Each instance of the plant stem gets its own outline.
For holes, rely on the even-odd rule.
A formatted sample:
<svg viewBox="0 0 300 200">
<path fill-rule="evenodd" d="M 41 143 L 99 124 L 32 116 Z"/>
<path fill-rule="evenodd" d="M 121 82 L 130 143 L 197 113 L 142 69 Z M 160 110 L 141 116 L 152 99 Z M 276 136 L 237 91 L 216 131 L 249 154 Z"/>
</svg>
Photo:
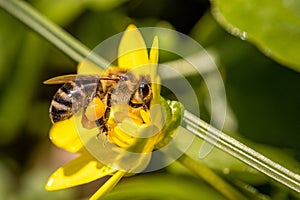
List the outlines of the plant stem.
<svg viewBox="0 0 300 200">
<path fill-rule="evenodd" d="M 231 200 L 243 200 L 248 198 L 245 196 L 220 177 L 209 168 L 206 166 L 194 160 L 185 154 L 183 154 L 178 160 L 180 163 L 200 177 L 227 198 Z"/>
<path fill-rule="evenodd" d="M 226 134 L 216 129 L 209 124 L 195 116 L 189 112 L 185 110 L 183 120 L 186 124 L 186 129 L 188 130 L 200 138 L 210 143 L 225 152 L 231 155 L 245 163 L 261 172 L 271 178 L 281 183 L 291 189 L 299 193 L 300 193 L 300 175 L 293 172 L 268 158 L 238 141 Z"/>
<path fill-rule="evenodd" d="M 109 179 L 95 192 L 91 198 L 90 196 L 90 200 L 96 200 L 98 199 L 109 192 L 120 180 L 120 179 L 127 173 L 122 171 L 118 171 Z"/>
<path fill-rule="evenodd" d="M 197 161 L 190 157 L 186 154 L 181 152 L 180 150 L 176 148 L 172 148 L 172 151 L 166 151 L 168 156 L 172 158 L 176 158 L 178 162 L 202 179 L 209 184 L 225 197 L 230 200 L 242 200 L 249 199 L 241 193 L 234 187 L 230 184 L 228 183 L 222 178 L 209 168 L 203 164 Z M 178 159 L 176 155 L 179 155 L 182 154 Z"/>
</svg>

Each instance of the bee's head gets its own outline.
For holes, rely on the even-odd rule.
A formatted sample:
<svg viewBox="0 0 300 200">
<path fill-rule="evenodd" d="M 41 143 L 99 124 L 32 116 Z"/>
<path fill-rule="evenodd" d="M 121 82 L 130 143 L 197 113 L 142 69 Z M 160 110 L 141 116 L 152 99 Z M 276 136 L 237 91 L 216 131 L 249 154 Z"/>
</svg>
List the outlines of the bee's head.
<svg viewBox="0 0 300 200">
<path fill-rule="evenodd" d="M 119 80 L 115 88 L 112 93 L 112 104 L 127 103 L 131 106 L 135 108 L 141 107 L 145 107 L 149 108 L 151 99 L 152 99 L 152 94 L 150 76 L 148 75 L 141 75 L 138 77 L 133 74 L 134 73 L 128 72 L 122 75 Z"/>
</svg>

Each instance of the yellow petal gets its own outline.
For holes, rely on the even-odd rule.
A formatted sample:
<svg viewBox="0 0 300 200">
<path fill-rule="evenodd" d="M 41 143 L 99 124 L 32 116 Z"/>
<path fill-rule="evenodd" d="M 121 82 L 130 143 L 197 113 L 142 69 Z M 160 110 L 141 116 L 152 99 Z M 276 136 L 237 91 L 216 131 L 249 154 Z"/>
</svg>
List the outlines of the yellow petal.
<svg viewBox="0 0 300 200">
<path fill-rule="evenodd" d="M 142 36 L 138 29 L 133 25 L 129 25 L 125 31 L 122 38 L 119 46 L 118 57 L 118 66 L 121 68 L 130 70 L 136 67 L 145 65 L 149 63 L 148 56 L 148 54 L 146 46 Z"/>
<path fill-rule="evenodd" d="M 71 118 L 66 120 L 54 123 L 50 131 L 49 136 L 52 142 L 58 147 L 66 150 L 70 152 L 78 152 L 83 146 L 82 142 L 78 136 L 78 132 L 74 118 L 75 117 L 71 117 Z"/>
<path fill-rule="evenodd" d="M 153 40 L 152 46 L 150 52 L 149 63 L 157 64 L 158 62 L 159 49 L 158 48 L 158 38 L 156 35 Z"/>
<path fill-rule="evenodd" d="M 130 133 L 134 134 L 134 133 L 138 127 L 138 126 L 129 120 L 125 119 L 122 123 L 118 124 L 110 134 L 108 140 L 111 142 L 124 149 L 126 149 L 130 146 L 135 142 L 135 138 L 132 137 Z M 125 126 L 126 126 L 126 130 L 129 129 L 129 131 L 135 131 L 133 132 L 124 132 L 121 128 Z M 130 121 L 129 123 L 127 122 Z"/>
<path fill-rule="evenodd" d="M 164 126 L 166 122 L 166 109 L 160 104 L 153 104 L 150 109 L 150 113 L 151 123 L 156 126 L 159 130 L 160 132 Z"/>
<path fill-rule="evenodd" d="M 146 110 L 142 110 L 141 109 L 140 114 L 143 120 L 146 124 L 150 124 L 151 122 L 151 118 L 149 112 L 144 111 Z"/>
<path fill-rule="evenodd" d="M 88 153 L 84 153 L 78 157 L 68 163 L 64 166 L 56 170 L 49 178 L 47 183 L 45 187 L 48 191 L 58 190 L 67 188 L 87 183 L 103 177 L 109 175 L 113 174 L 114 170 L 100 163 L 88 154 Z"/>
<path fill-rule="evenodd" d="M 152 85 L 153 99 L 151 103 L 152 105 L 155 104 L 159 104 L 160 98 L 160 79 L 158 75 L 157 77 L 157 67 L 159 52 L 158 42 L 158 38 L 156 35 L 153 40 L 153 41 L 150 53 L 149 61 L 151 69 L 150 71 L 151 75 Z"/>
<path fill-rule="evenodd" d="M 153 81 L 152 86 L 153 98 L 151 102 L 151 106 L 156 104 L 160 104 L 160 96 L 161 98 L 160 93 L 161 86 L 160 81 L 161 83 L 160 78 L 161 77 L 157 76 L 153 79 L 152 79 Z"/>
</svg>

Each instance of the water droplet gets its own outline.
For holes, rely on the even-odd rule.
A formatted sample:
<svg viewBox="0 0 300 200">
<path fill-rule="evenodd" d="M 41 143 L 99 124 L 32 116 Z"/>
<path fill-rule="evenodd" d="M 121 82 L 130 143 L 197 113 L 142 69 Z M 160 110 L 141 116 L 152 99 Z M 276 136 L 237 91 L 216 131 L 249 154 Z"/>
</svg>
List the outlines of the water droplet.
<svg viewBox="0 0 300 200">
<path fill-rule="evenodd" d="M 242 40 L 246 40 L 247 38 L 247 32 L 242 32 L 240 37 Z"/>
</svg>

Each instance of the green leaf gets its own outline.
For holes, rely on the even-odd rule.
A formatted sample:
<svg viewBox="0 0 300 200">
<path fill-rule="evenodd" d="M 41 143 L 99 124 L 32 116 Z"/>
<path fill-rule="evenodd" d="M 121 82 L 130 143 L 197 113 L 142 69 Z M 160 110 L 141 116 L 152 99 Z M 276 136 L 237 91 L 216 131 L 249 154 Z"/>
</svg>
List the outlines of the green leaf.
<svg viewBox="0 0 300 200">
<path fill-rule="evenodd" d="M 295 70 L 300 71 L 300 56 L 299 58 L 300 34 L 300 1 L 291 1 L 267 0 L 263 1 L 255 0 L 245 2 L 242 0 L 234 0 L 229 2 L 224 0 L 212 0 L 212 12 L 218 22 L 230 33 L 239 37 L 243 40 L 247 40 L 253 43 L 268 56 L 272 58 L 278 62 Z"/>
<path fill-rule="evenodd" d="M 195 39 L 216 54 L 222 67 L 221 69 L 226 73 L 225 80 L 226 96 L 238 123 L 238 130 L 225 130 L 228 132 L 238 132 L 249 139 L 266 144 L 297 149 L 300 147 L 299 143 L 300 135 L 299 123 L 297 121 L 299 114 L 296 108 L 299 104 L 300 98 L 300 94 L 294 91 L 300 91 L 300 74 L 282 66 L 265 56 L 252 45 L 228 34 L 219 26 L 215 22 L 211 15 L 207 13 L 194 28 L 192 34 Z"/>
<path fill-rule="evenodd" d="M 192 199 L 210 199 L 225 199 L 221 195 L 217 193 L 211 188 L 198 179 L 194 178 L 191 176 L 177 176 L 160 173 L 154 173 L 147 175 L 148 174 L 137 176 L 132 177 L 120 182 L 112 192 L 102 199 L 112 199 L 116 200 L 121 199 L 163 199 L 161 200 L 170 199 L 178 199 L 176 200 L 185 199 L 187 200 Z"/>
</svg>

